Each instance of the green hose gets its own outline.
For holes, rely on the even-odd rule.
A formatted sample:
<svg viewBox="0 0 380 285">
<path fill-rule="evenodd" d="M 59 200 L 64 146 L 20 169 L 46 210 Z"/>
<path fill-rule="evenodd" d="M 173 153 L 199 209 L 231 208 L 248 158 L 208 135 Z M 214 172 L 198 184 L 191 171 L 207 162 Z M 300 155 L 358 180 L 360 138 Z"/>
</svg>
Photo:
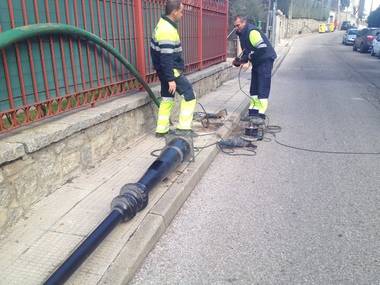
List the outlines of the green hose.
<svg viewBox="0 0 380 285">
<path fill-rule="evenodd" d="M 100 46 L 109 52 L 119 60 L 135 77 L 142 85 L 148 93 L 151 98 L 156 105 L 159 106 L 159 101 L 156 97 L 153 92 L 135 68 L 113 47 L 96 35 L 87 31 L 71 25 L 51 23 L 46 24 L 36 24 L 19 27 L 0 33 L 0 49 L 3 49 L 15 43 L 39 36 L 50 35 L 65 35 L 76 36 L 91 41 Z"/>
</svg>

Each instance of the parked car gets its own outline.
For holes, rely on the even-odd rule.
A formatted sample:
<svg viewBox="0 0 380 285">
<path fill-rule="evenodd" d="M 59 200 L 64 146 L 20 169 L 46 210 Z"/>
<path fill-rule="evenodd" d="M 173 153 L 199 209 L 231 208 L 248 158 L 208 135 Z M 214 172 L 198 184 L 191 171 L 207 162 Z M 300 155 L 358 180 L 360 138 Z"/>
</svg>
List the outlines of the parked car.
<svg viewBox="0 0 380 285">
<path fill-rule="evenodd" d="M 353 44 L 353 51 L 358 51 L 362 53 L 368 52 L 370 51 L 372 47 L 372 43 L 373 39 L 377 36 L 378 33 L 380 33 L 380 28 L 365 28 L 360 30 L 359 30 Z"/>
<path fill-rule="evenodd" d="M 343 21 L 341 25 L 341 30 L 347 30 L 351 28 L 351 26 L 350 21 Z"/>
<path fill-rule="evenodd" d="M 378 34 L 376 38 L 372 41 L 372 46 L 371 55 L 374 56 L 376 55 L 377 56 L 380 58 L 380 34 Z"/>
<path fill-rule="evenodd" d="M 348 29 L 343 36 L 342 43 L 342 44 L 347 45 L 353 45 L 355 39 L 357 35 L 358 30 L 355 28 L 350 28 L 352 29 Z"/>
</svg>

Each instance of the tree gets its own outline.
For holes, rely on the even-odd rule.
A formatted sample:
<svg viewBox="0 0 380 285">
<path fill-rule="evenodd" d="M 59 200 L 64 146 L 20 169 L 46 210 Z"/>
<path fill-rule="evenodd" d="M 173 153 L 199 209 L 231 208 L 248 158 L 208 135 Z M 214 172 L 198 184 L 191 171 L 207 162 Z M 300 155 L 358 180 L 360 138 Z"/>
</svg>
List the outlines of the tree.
<svg viewBox="0 0 380 285">
<path fill-rule="evenodd" d="M 368 17 L 367 22 L 368 20 L 368 27 L 380 27 L 380 8 L 379 6 L 376 10 L 372 11 Z"/>
<path fill-rule="evenodd" d="M 229 19 L 230 25 L 232 28 L 233 22 L 233 21 L 236 15 L 247 16 L 249 21 L 254 23 L 257 24 L 257 21 L 266 21 L 266 11 L 265 2 L 261 0 L 230 0 L 229 5 Z"/>
<path fill-rule="evenodd" d="M 350 0 L 340 0 L 341 4 L 341 9 L 343 10 L 348 7 L 350 6 Z"/>
<path fill-rule="evenodd" d="M 289 12 L 290 0 L 278 0 L 277 2 L 277 6 L 279 10 L 281 10 L 286 16 L 290 15 L 288 14 Z M 293 1 L 294 3 L 294 0 Z"/>
</svg>

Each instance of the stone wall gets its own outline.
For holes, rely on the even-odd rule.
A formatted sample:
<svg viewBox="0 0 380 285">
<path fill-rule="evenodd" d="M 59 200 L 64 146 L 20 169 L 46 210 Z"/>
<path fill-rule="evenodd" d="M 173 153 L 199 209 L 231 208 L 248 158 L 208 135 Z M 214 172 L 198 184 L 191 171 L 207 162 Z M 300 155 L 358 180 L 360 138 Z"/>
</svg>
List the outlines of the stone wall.
<svg viewBox="0 0 380 285">
<path fill-rule="evenodd" d="M 17 222 L 29 209 L 35 203 L 75 177 L 86 171 L 90 171 L 98 162 L 107 157 L 109 153 L 122 151 L 127 144 L 146 132 L 153 131 L 157 109 L 152 103 L 148 95 L 144 92 L 141 92 L 118 98 L 106 103 L 31 126 L 23 130 L 19 130 L 0 138 L 0 233 Z M 215 89 L 225 81 L 233 77 L 231 65 L 227 63 L 222 63 L 188 76 L 189 80 L 193 82 L 193 87 L 199 97 Z M 156 94 L 160 94 L 157 86 L 152 89 Z"/>
<path fill-rule="evenodd" d="M 291 38 L 296 35 L 308 33 L 318 32 L 319 24 L 326 22 L 322 22 L 312 19 L 293 19 L 289 20 L 285 15 L 278 15 L 276 19 L 277 29 L 276 39 L 276 43 L 279 43 L 283 39 L 287 38 Z"/>
<path fill-rule="evenodd" d="M 282 39 L 289 39 L 297 35 L 301 34 L 318 32 L 320 23 L 326 23 L 322 22 L 312 19 L 294 19 L 290 20 L 284 15 L 279 10 L 276 17 L 276 37 L 274 45 L 275 47 L 280 44 Z M 228 56 L 233 57 L 237 56 L 241 52 L 240 45 L 236 36 L 231 36 L 228 42 Z"/>
</svg>

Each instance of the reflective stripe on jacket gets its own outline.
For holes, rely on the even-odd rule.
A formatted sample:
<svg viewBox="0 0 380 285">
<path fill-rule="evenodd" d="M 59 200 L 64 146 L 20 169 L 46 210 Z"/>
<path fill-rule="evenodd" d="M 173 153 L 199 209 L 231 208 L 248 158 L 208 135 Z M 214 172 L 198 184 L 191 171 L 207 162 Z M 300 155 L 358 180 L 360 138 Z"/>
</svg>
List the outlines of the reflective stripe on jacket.
<svg viewBox="0 0 380 285">
<path fill-rule="evenodd" d="M 237 32 L 240 40 L 241 47 L 243 51 L 242 61 L 247 62 L 250 56 L 253 66 L 257 66 L 263 62 L 268 59 L 274 60 L 277 56 L 276 53 L 267 37 L 259 30 L 255 26 L 251 24 L 247 24 L 241 32 Z"/>
<path fill-rule="evenodd" d="M 178 71 L 176 70 L 183 71 L 184 69 L 184 62 L 182 58 L 182 48 L 177 26 L 174 22 L 167 17 L 166 16 L 162 16 L 157 25 L 154 31 L 151 39 L 151 43 L 150 47 L 151 55 L 154 67 L 158 74 L 160 78 L 168 81 L 172 81 L 176 77 L 178 77 Z"/>
</svg>

